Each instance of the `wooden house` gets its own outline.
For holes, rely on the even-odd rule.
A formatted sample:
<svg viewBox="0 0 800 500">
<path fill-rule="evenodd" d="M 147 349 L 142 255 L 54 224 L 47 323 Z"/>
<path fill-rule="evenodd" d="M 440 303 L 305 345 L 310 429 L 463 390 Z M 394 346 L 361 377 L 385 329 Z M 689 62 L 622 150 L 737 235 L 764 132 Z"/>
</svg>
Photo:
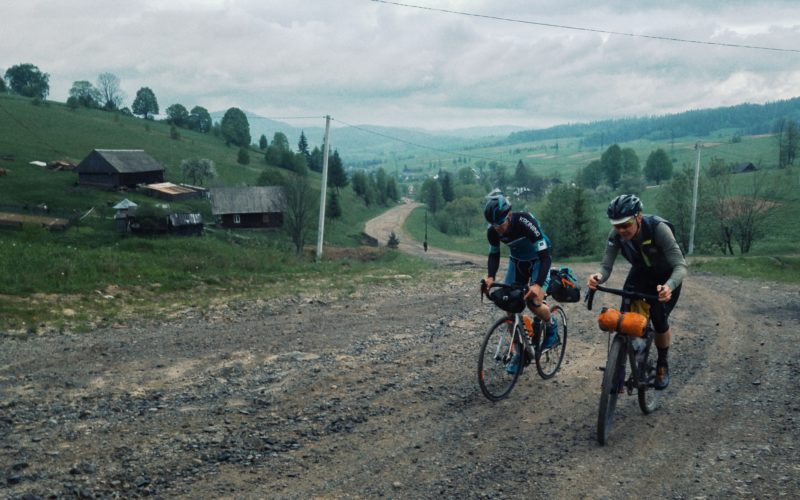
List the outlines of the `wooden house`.
<svg viewBox="0 0 800 500">
<path fill-rule="evenodd" d="M 82 160 L 75 170 L 78 174 L 78 181 L 79 185 L 94 186 L 106 189 L 118 189 L 122 187 L 134 187 L 140 184 L 164 183 L 164 176 L 165 168 L 149 155 L 142 150 L 109 150 L 95 149 L 87 157 Z"/>
<path fill-rule="evenodd" d="M 210 189 L 210 198 L 212 206 L 212 213 L 221 227 L 232 228 L 277 228 L 282 227 L 285 204 L 283 189 L 278 186 L 262 186 L 258 187 L 234 187 L 214 188 Z"/>
</svg>

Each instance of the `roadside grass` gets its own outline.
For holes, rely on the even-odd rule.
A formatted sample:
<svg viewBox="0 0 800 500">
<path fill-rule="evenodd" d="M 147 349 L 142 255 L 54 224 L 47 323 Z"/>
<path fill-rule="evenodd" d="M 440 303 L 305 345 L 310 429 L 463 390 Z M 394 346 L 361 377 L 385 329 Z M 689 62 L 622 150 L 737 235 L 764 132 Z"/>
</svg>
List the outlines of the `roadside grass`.
<svg viewBox="0 0 800 500">
<path fill-rule="evenodd" d="M 691 261 L 690 269 L 728 276 L 735 276 L 744 278 L 795 284 L 800 283 L 800 256 L 759 256 L 704 258 Z"/>
<path fill-rule="evenodd" d="M 106 236 L 94 234 L 92 227 L 80 227 L 62 235 L 48 233 L 37 228 L 13 233 L 5 232 L 0 240 L 0 328 L 14 332 L 35 332 L 50 329 L 83 330 L 136 317 L 154 318 L 165 317 L 187 308 L 207 308 L 238 299 L 270 299 L 281 296 L 332 294 L 338 296 L 354 293 L 362 285 L 406 280 L 423 272 L 431 272 L 430 265 L 415 258 L 385 248 L 368 250 L 350 249 L 345 253 L 330 250 L 330 257 L 323 251 L 321 262 L 314 262 L 315 251 L 310 248 L 301 256 L 296 256 L 288 245 L 276 243 L 262 233 L 243 234 L 212 230 L 202 237 L 170 237 L 162 238 L 118 237 L 115 243 L 99 244 Z"/>
</svg>

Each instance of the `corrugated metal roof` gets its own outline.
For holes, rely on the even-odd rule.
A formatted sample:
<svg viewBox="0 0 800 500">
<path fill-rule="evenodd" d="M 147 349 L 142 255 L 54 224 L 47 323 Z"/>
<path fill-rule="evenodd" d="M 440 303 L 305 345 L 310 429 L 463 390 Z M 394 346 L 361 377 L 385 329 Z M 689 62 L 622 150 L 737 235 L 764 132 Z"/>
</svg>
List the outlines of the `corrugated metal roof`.
<svg viewBox="0 0 800 500">
<path fill-rule="evenodd" d="M 170 221 L 171 225 L 176 227 L 181 226 L 202 225 L 203 221 L 202 214 L 198 213 L 173 213 L 168 216 Z"/>
<path fill-rule="evenodd" d="M 212 205 L 212 211 L 213 215 L 256 213 L 275 213 L 284 212 L 285 208 L 283 189 L 279 186 L 260 186 L 256 187 L 235 187 L 213 188 L 209 191 Z"/>
</svg>

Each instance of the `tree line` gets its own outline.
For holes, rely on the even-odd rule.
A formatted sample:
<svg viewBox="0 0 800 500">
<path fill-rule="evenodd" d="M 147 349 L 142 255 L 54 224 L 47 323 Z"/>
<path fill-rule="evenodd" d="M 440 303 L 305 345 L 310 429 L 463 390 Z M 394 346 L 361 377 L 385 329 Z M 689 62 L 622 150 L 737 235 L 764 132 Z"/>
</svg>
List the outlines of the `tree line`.
<svg viewBox="0 0 800 500">
<path fill-rule="evenodd" d="M 706 136 L 717 130 L 728 128 L 738 130 L 738 135 L 754 135 L 774 132 L 775 117 L 784 117 L 788 120 L 800 121 L 800 97 L 763 104 L 746 104 L 702 110 L 694 110 L 670 115 L 651 117 L 605 120 L 587 123 L 561 125 L 539 130 L 530 130 L 511 133 L 501 144 L 513 144 L 543 140 L 551 140 L 566 137 L 580 137 L 582 146 L 604 148 L 608 145 L 642 139 L 657 141 L 672 140 L 676 138 L 690 136 Z"/>
</svg>

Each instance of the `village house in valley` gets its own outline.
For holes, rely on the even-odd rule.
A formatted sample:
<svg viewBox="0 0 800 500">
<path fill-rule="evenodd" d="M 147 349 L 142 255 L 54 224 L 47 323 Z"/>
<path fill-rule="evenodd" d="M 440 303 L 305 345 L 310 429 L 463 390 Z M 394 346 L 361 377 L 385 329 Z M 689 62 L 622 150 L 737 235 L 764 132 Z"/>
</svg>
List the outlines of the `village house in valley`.
<svg viewBox="0 0 800 500">
<path fill-rule="evenodd" d="M 283 216 L 285 209 L 285 202 L 283 190 L 280 186 L 261 186 L 257 187 L 228 187 L 212 188 L 209 193 L 212 206 L 212 213 L 222 227 L 231 228 L 278 228 L 283 226 Z"/>
</svg>

